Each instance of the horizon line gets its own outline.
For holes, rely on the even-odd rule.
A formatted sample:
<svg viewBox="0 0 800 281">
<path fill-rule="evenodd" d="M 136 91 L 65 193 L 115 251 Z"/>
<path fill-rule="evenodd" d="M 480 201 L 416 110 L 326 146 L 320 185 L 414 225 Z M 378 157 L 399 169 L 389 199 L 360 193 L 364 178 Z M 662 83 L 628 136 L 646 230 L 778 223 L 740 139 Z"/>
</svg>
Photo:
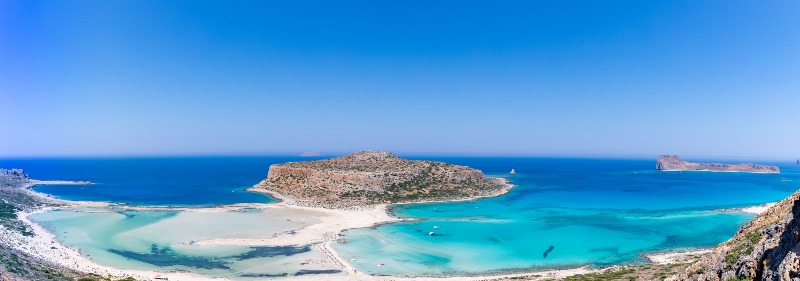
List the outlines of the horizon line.
<svg viewBox="0 0 800 281">
<path fill-rule="evenodd" d="M 21 160 L 44 159 L 136 159 L 159 158 L 236 158 L 259 157 L 293 157 L 310 159 L 338 157 L 365 150 L 349 152 L 337 152 L 323 153 L 319 156 L 302 156 L 296 152 L 237 153 L 218 153 L 154 154 L 109 154 L 105 155 L 97 154 L 75 155 L 0 155 L 0 160 Z M 430 152 L 390 152 L 395 155 L 403 157 L 464 157 L 487 158 L 495 157 L 506 158 L 556 158 L 579 159 L 623 159 L 638 160 L 654 159 L 660 155 L 669 155 L 672 153 L 650 154 L 614 154 L 610 153 L 596 154 L 562 153 L 545 154 L 541 153 L 485 153 L 443 152 L 436 153 Z M 752 160 L 787 161 L 794 162 L 798 158 L 786 157 L 762 156 L 734 156 L 679 154 L 674 154 L 686 159 L 709 160 Z M 373 150 L 377 151 L 387 151 L 385 150 Z"/>
</svg>

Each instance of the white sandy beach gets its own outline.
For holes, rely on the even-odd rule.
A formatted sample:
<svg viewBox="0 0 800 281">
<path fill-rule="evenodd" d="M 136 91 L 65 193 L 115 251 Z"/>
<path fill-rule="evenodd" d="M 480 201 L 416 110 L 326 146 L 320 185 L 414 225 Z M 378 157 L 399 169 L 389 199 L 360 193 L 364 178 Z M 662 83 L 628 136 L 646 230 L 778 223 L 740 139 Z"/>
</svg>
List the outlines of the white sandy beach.
<svg viewBox="0 0 800 281">
<path fill-rule="evenodd" d="M 292 234 L 286 234 L 260 239 L 244 239 L 232 238 L 195 241 L 195 245 L 227 245 L 250 246 L 278 246 L 301 245 L 324 242 L 334 241 L 339 238 L 339 234 L 344 230 L 354 228 L 370 227 L 379 224 L 390 222 L 400 221 L 400 219 L 390 216 L 387 211 L 387 205 L 379 205 L 370 209 L 360 210 L 337 210 L 295 206 L 284 203 L 278 203 L 259 206 L 257 207 L 261 209 L 277 209 L 300 210 L 317 213 L 314 217 L 322 221 L 297 230 Z"/>
<path fill-rule="evenodd" d="M 741 210 L 742 212 L 756 214 L 760 214 L 764 212 L 772 206 L 776 204 L 777 203 L 767 203 L 762 205 L 749 207 L 743 208 Z"/>
<path fill-rule="evenodd" d="M 667 252 L 646 254 L 645 257 L 650 261 L 657 264 L 664 264 L 677 263 L 684 262 L 687 258 L 692 256 L 705 254 L 711 252 L 711 249 L 703 249 L 699 250 L 685 251 Z"/>
</svg>

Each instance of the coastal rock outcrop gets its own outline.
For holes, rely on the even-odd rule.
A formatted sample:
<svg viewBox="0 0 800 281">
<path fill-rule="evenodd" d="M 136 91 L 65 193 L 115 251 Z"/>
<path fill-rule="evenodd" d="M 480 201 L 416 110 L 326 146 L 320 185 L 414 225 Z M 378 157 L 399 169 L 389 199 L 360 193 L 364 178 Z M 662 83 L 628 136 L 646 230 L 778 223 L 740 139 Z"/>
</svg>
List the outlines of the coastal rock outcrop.
<svg viewBox="0 0 800 281">
<path fill-rule="evenodd" d="M 717 246 L 712 252 L 705 255 L 697 262 L 687 268 L 685 272 L 670 279 L 673 280 L 712 281 L 725 280 L 800 280 L 800 220 L 800 190 L 785 199 L 777 203 L 742 227 L 733 238 Z"/>
<path fill-rule="evenodd" d="M 762 173 L 780 173 L 779 168 L 775 166 L 757 165 L 748 163 L 740 164 L 701 163 L 687 162 L 675 155 L 662 155 L 657 158 L 656 168 L 657 170 L 668 171 L 701 171 L 724 172 L 739 172 Z"/>
<path fill-rule="evenodd" d="M 31 181 L 30 177 L 21 169 L 0 169 L 0 187 L 23 187 Z"/>
<path fill-rule="evenodd" d="M 509 187 L 505 180 L 486 178 L 480 170 L 442 162 L 402 159 L 388 152 L 365 151 L 331 159 L 277 164 L 270 166 L 267 178 L 252 188 L 253 191 L 269 193 L 294 202 L 299 205 L 332 208 L 342 208 L 390 203 L 405 203 L 446 200 L 459 200 L 491 196 L 504 193 Z"/>
</svg>

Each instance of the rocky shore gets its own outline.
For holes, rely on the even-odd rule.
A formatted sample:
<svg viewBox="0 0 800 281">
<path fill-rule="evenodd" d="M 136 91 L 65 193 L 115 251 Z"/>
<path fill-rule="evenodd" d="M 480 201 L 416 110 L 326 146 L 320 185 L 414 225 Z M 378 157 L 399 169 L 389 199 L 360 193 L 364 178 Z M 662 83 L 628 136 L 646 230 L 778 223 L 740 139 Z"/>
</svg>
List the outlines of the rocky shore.
<svg viewBox="0 0 800 281">
<path fill-rule="evenodd" d="M 662 155 L 657 158 L 656 168 L 657 170 L 666 171 L 699 171 L 722 172 L 737 172 L 760 173 L 780 173 L 779 168 L 775 166 L 759 165 L 749 163 L 739 164 L 702 163 L 687 162 L 675 155 Z"/>
<path fill-rule="evenodd" d="M 711 281 L 726 280 L 800 280 L 800 221 L 800 190 L 785 199 L 773 205 L 742 227 L 733 238 L 719 245 L 711 252 L 705 255 L 697 262 L 688 267 L 684 272 L 671 280 Z"/>
</svg>

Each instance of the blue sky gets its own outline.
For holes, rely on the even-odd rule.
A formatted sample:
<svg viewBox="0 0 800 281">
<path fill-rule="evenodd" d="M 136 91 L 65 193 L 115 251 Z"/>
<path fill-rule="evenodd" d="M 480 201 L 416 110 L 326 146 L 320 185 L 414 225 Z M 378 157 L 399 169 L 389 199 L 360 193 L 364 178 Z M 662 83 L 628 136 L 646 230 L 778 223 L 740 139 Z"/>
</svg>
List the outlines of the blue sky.
<svg viewBox="0 0 800 281">
<path fill-rule="evenodd" d="M 0 157 L 63 156 L 293 154 L 308 150 L 338 153 L 367 149 L 388 150 L 403 154 L 614 156 L 648 157 L 667 152 L 689 156 L 795 159 L 800 156 L 799 112 L 800 98 L 800 1 L 385 1 L 32 1 L 0 1 Z"/>
</svg>

